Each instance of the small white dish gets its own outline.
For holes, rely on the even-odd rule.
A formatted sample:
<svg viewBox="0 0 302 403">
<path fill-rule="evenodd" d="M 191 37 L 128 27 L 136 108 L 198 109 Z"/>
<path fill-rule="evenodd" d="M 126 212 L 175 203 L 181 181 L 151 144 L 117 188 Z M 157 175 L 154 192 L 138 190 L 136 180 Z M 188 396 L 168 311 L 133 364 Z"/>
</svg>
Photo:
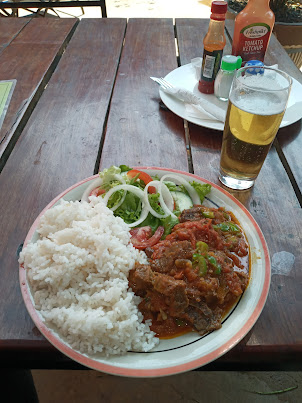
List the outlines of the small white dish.
<svg viewBox="0 0 302 403">
<path fill-rule="evenodd" d="M 218 106 L 226 111 L 228 103 L 220 100 L 213 94 L 202 94 L 198 89 L 198 82 L 196 78 L 195 68 L 190 63 L 177 68 L 164 77 L 169 82 L 176 87 L 180 87 L 192 92 L 197 96 L 211 103 Z M 163 90 L 159 89 L 161 99 L 168 109 L 169 109 L 177 115 L 186 120 L 197 125 L 217 130 L 223 131 L 224 123 L 217 121 L 197 118 L 197 117 L 188 115 L 184 103 L 177 99 L 165 93 Z M 297 121 L 302 118 L 302 86 L 296 79 L 292 78 L 293 83 L 286 111 L 282 121 L 280 127 L 285 127 Z"/>
</svg>

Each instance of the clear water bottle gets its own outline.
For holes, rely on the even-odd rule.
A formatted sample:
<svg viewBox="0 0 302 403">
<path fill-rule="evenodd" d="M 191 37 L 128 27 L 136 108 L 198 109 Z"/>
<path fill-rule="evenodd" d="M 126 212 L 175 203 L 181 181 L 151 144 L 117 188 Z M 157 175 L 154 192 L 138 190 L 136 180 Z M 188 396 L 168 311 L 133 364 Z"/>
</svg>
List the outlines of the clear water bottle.
<svg viewBox="0 0 302 403">
<path fill-rule="evenodd" d="M 214 85 L 214 93 L 217 98 L 223 101 L 227 101 L 228 100 L 231 87 L 234 75 L 236 70 L 241 67 L 242 62 L 242 58 L 239 56 L 227 55 L 222 57 L 221 66 L 219 71 L 216 77 Z"/>
</svg>

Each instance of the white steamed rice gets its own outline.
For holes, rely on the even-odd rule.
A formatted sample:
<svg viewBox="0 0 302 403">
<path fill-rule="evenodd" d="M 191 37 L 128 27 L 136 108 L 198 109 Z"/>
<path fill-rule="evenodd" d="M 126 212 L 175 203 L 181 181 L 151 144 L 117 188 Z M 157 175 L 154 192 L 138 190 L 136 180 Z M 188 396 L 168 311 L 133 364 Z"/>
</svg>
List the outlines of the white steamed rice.
<svg viewBox="0 0 302 403">
<path fill-rule="evenodd" d="M 130 242 L 130 236 L 128 226 L 105 206 L 103 202 L 93 196 L 91 204 L 86 203 L 62 201 L 60 205 L 48 210 L 41 219 L 38 229 L 41 238 L 35 243 L 30 243 L 21 253 L 19 262 L 24 263 L 35 306 L 42 316 L 47 326 L 55 330 L 72 348 L 88 354 L 100 353 L 104 356 L 115 354 L 123 354 L 130 350 L 139 351 L 150 351 L 159 341 L 150 330 L 148 323 L 142 323 L 143 318 L 137 307 L 140 300 L 128 287 L 128 274 L 135 262 L 146 263 L 146 255 L 134 248 Z"/>
</svg>

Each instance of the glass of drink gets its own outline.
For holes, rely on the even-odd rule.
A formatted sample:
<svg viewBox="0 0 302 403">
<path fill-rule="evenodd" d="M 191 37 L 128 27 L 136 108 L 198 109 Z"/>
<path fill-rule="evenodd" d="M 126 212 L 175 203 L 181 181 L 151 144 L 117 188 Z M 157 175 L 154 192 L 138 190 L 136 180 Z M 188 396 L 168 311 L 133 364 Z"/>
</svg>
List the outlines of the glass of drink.
<svg viewBox="0 0 302 403">
<path fill-rule="evenodd" d="M 232 85 L 224 129 L 220 165 L 220 171 L 219 180 L 227 187 L 238 190 L 250 189 L 258 175 L 281 123 L 286 107 L 292 83 L 291 77 L 283 71 L 268 67 L 247 67 L 243 67 L 236 72 Z"/>
</svg>

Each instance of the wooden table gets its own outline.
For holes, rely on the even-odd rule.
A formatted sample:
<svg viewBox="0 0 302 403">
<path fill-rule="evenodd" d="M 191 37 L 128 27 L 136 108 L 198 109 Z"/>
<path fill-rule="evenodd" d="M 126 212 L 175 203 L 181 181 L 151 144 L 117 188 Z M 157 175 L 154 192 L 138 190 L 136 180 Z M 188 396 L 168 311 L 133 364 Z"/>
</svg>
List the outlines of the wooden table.
<svg viewBox="0 0 302 403">
<path fill-rule="evenodd" d="M 129 19 L 82 19 L 1 19 L 0 40 L 0 79 L 17 79 L 17 84 L 0 135 L 1 174 L 0 181 L 1 238 L 0 243 L 1 274 L 0 291 L 0 362 L 2 367 L 35 368 L 81 368 L 50 345 L 35 327 L 27 312 L 20 293 L 17 256 L 28 230 L 38 214 L 57 194 L 78 181 L 114 164 L 168 167 L 192 172 L 218 184 L 218 170 L 222 133 L 188 123 L 161 106 L 157 85 L 150 80 L 149 76 L 162 76 L 203 53 L 202 41 L 208 26 L 208 20 L 194 19 L 177 19 L 173 27 L 173 19 Z M 301 121 L 280 130 L 253 189 L 242 193 L 232 192 L 248 209 L 258 222 L 266 238 L 272 261 L 272 281 L 267 303 L 257 323 L 241 342 L 227 354 L 203 368 L 208 370 L 271 369 L 301 369 L 302 355 L 302 267 L 301 248 L 302 226 L 302 155 Z M 276 39 L 272 37 L 266 60 L 267 64 L 278 63 L 280 67 L 302 83 L 301 75 Z M 232 21 L 225 24 L 230 38 L 232 34 Z M 224 53 L 231 53 L 229 40 Z M 175 35 L 180 56 L 176 56 Z"/>
</svg>

